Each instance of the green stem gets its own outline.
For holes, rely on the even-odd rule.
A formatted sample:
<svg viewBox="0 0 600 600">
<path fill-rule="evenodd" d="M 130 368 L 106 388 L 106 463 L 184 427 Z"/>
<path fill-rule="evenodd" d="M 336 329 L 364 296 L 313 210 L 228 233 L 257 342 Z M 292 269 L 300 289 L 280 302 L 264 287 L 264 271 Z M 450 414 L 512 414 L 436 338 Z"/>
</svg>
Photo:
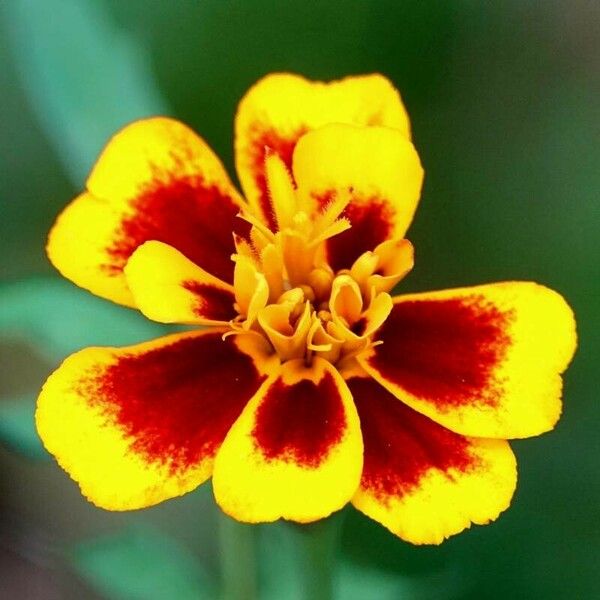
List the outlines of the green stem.
<svg viewBox="0 0 600 600">
<path fill-rule="evenodd" d="M 219 511 L 218 523 L 220 547 L 220 555 L 222 586 L 222 600 L 254 600 L 258 598 L 257 590 L 256 545 L 255 526 L 239 523 Z"/>
<path fill-rule="evenodd" d="M 343 511 L 321 521 L 306 525 L 294 526 L 296 536 L 298 543 L 303 597 L 307 600 L 332 600 L 334 596 L 334 581 L 337 551 L 340 537 L 344 511 Z"/>
</svg>

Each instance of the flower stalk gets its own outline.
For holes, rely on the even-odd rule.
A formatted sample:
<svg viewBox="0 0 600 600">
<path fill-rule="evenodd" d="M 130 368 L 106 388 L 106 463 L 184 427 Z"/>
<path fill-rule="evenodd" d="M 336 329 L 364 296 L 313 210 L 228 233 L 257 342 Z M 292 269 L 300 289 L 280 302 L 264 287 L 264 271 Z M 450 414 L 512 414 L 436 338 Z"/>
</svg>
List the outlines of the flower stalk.
<svg viewBox="0 0 600 600">
<path fill-rule="evenodd" d="M 237 522 L 218 510 L 218 532 L 220 548 L 221 580 L 222 592 L 222 600 L 254 600 L 258 598 L 257 583 L 256 542 L 256 531 L 253 526 Z"/>
<path fill-rule="evenodd" d="M 306 600 L 330 600 L 334 599 L 336 568 L 336 558 L 338 551 L 344 517 L 344 511 L 340 511 L 334 515 L 317 522 L 305 525 L 290 525 L 298 549 L 297 553 L 299 564 L 302 593 L 301 597 Z"/>
</svg>

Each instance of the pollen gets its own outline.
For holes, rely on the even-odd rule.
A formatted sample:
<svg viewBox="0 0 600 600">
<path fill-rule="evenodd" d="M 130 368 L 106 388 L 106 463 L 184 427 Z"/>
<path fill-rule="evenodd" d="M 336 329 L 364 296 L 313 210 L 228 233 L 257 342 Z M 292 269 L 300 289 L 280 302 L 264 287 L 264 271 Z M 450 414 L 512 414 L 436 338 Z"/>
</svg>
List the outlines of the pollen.
<svg viewBox="0 0 600 600">
<path fill-rule="evenodd" d="M 352 223 L 343 215 L 351 196 L 351 190 L 342 191 L 332 196 L 327 205 L 314 207 L 299 195 L 284 163 L 277 155 L 267 152 L 265 162 L 267 185 L 275 232 L 269 228 L 247 207 L 239 216 L 251 225 L 249 237 L 236 237 L 236 252 L 232 257 L 234 264 L 235 318 L 230 321 L 230 330 L 225 335 L 239 334 L 260 335 L 266 338 L 282 361 L 303 358 L 309 363 L 313 356 L 320 356 L 339 367 L 371 347 L 373 335 L 385 321 L 392 309 L 391 290 L 413 267 L 413 247 L 406 239 L 388 240 L 358 257 L 350 268 L 335 271 L 328 262 L 327 241 L 350 228 Z"/>
</svg>

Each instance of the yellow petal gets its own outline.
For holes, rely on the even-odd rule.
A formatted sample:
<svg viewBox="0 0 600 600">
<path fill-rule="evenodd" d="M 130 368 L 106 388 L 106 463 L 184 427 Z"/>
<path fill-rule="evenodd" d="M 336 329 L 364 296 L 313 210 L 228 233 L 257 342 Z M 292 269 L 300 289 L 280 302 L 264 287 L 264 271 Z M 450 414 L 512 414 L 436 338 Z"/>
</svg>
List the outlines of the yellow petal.
<svg viewBox="0 0 600 600">
<path fill-rule="evenodd" d="M 79 484 L 83 494 L 97 506 L 111 510 L 125 510 L 146 507 L 190 491 L 210 477 L 215 454 L 230 427 L 277 361 L 267 354 L 267 349 L 249 336 L 222 339 L 223 329 L 173 335 L 127 348 L 89 348 L 72 355 L 49 377 L 39 397 L 36 415 L 37 428 L 44 445 L 69 475 Z"/>
<path fill-rule="evenodd" d="M 291 178 L 290 172 L 280 157 L 275 153 L 269 151 L 265 159 L 265 167 L 269 196 L 279 230 L 283 230 L 292 225 L 294 216 L 297 211 L 295 190 Z"/>
<path fill-rule="evenodd" d="M 298 286 L 306 283 L 310 274 L 314 267 L 316 248 L 309 245 L 304 237 L 293 232 L 289 232 L 284 234 L 278 234 L 281 238 L 283 259 L 288 277 L 290 285 L 294 286 Z"/>
<path fill-rule="evenodd" d="M 269 287 L 269 302 L 276 302 L 280 296 L 284 293 L 284 266 L 282 253 L 280 247 L 274 244 L 269 244 L 263 248 L 260 257 L 262 266 L 262 270 Z"/>
<path fill-rule="evenodd" d="M 377 258 L 377 267 L 375 272 L 369 276 L 365 287 L 376 292 L 388 292 L 412 270 L 414 263 L 414 249 L 410 241 L 406 239 L 396 239 L 394 240 L 388 240 L 382 243 L 374 250 L 374 254 Z"/>
<path fill-rule="evenodd" d="M 373 380 L 354 377 L 347 381 L 359 413 L 364 443 L 364 465 L 360 488 L 353 500 L 354 506 L 405 540 L 417 544 L 436 544 L 468 527 L 471 523 L 485 524 L 495 519 L 510 503 L 516 484 L 517 474 L 515 457 L 506 441 L 463 437 L 446 429 L 402 403 Z"/>
<path fill-rule="evenodd" d="M 272 229 L 277 230 L 276 216 L 268 194 L 264 163 L 267 148 L 279 155 L 289 170 L 295 144 L 302 134 L 329 123 L 344 123 L 360 125 L 379 125 L 398 129 L 405 137 L 409 137 L 409 120 L 398 93 L 386 78 L 377 74 L 354 77 L 328 83 L 310 81 L 297 75 L 282 73 L 268 75 L 253 86 L 240 102 L 235 120 L 235 144 L 236 166 L 243 190 L 250 203 Z"/>
<path fill-rule="evenodd" d="M 379 261 L 374 252 L 369 250 L 360 255 L 354 262 L 350 270 L 350 275 L 358 284 L 365 295 L 365 290 L 367 289 L 368 279 L 376 270 Z"/>
<path fill-rule="evenodd" d="M 304 357 L 309 330 L 311 326 L 311 309 L 309 301 L 304 304 L 304 309 L 292 325 L 292 312 L 299 306 L 291 302 L 287 303 L 272 304 L 262 309 L 258 314 L 258 321 L 261 327 L 273 345 L 278 355 L 282 361 Z"/>
<path fill-rule="evenodd" d="M 266 306 L 269 298 L 269 286 L 265 275 L 259 271 L 256 265 L 252 260 L 245 256 L 236 256 L 234 276 L 234 289 L 238 312 L 245 317 L 244 328 L 249 329 L 255 321 L 259 312 Z"/>
<path fill-rule="evenodd" d="M 562 373 L 570 362 L 576 346 L 575 324 L 572 312 L 563 298 L 555 292 L 537 284 L 525 282 L 505 282 L 474 287 L 395 297 L 392 313 L 373 339 L 384 343 L 358 358 L 365 370 L 390 391 L 413 408 L 452 430 L 465 435 L 507 439 L 533 436 L 553 428 L 561 413 Z"/>
<path fill-rule="evenodd" d="M 385 240 L 403 237 L 411 221 L 419 200 L 423 178 L 423 172 L 418 155 L 412 144 L 400 131 L 381 127 L 363 127 L 335 124 L 326 126 L 305 135 L 298 141 L 293 158 L 293 174 L 298 187 L 297 192 L 301 203 L 312 206 L 314 218 L 323 210 L 334 210 L 350 222 L 351 228 L 329 239 L 326 246 L 326 255 L 330 265 L 336 270 L 350 268 L 356 259 L 366 251 L 372 251 Z M 334 199 L 346 197 L 346 203 L 339 205 Z"/>
<path fill-rule="evenodd" d="M 272 376 L 263 385 L 231 429 L 216 458 L 213 479 L 213 488 L 217 502 L 226 513 L 241 521 L 252 522 L 269 522 L 281 518 L 302 522 L 309 522 L 325 517 L 344 506 L 356 491 L 360 479 L 363 447 L 356 411 L 346 384 L 331 364 L 316 357 L 309 368 L 302 359 L 282 364 L 281 372 Z"/>
<path fill-rule="evenodd" d="M 307 348 L 318 356 L 334 364 L 338 361 L 344 342 L 343 338 L 336 337 L 332 334 L 330 326 L 334 324 L 330 322 L 327 323 L 328 329 L 324 328 L 322 320 L 317 318 L 313 321 L 307 340 Z"/>
<path fill-rule="evenodd" d="M 151 241 L 145 243 L 136 250 L 130 258 L 125 268 L 126 279 L 138 307 L 145 316 L 156 321 L 167 323 L 211 324 L 227 322 L 235 318 L 237 314 L 234 308 L 234 295 L 232 286 L 211 275 L 193 263 L 175 249 L 161 242 Z"/>
<path fill-rule="evenodd" d="M 87 182 L 88 192 L 79 196 L 63 211 L 50 234 L 48 245 L 49 257 L 58 270 L 77 284 L 101 296 L 130 306 L 134 303 L 123 274 L 124 265 L 137 247 L 146 241 L 157 240 L 171 245 L 208 272 L 227 282 L 232 282 L 233 266 L 230 257 L 235 250 L 232 234 L 234 230 L 244 237 L 249 236 L 249 225 L 236 216 L 243 204 L 220 162 L 203 140 L 181 123 L 162 117 L 138 121 L 126 127 L 111 139 L 101 154 Z"/>
<path fill-rule="evenodd" d="M 362 315 L 359 321 L 355 322 L 352 328 L 353 333 L 360 337 L 370 336 L 374 332 L 383 324 L 388 317 L 393 307 L 393 301 L 389 294 L 383 292 L 376 295 L 371 302 L 368 309 Z"/>
<path fill-rule="evenodd" d="M 358 284 L 348 275 L 343 274 L 335 278 L 333 282 L 329 306 L 333 321 L 346 327 L 349 327 L 360 318 L 363 306 L 362 296 Z"/>
</svg>

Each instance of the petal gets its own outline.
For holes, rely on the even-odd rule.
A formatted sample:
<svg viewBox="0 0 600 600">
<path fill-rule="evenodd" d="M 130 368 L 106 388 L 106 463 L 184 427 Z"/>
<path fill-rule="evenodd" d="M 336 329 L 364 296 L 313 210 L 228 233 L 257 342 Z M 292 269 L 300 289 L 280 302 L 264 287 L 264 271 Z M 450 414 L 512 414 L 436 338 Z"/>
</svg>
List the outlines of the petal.
<svg viewBox="0 0 600 600">
<path fill-rule="evenodd" d="M 336 198 L 348 196 L 341 215 L 350 221 L 351 228 L 329 239 L 326 246 L 326 254 L 330 265 L 336 270 L 350 267 L 363 252 L 374 250 L 378 245 L 388 239 L 403 237 L 411 221 L 419 200 L 423 177 L 423 172 L 417 152 L 409 140 L 399 131 L 381 127 L 358 127 L 349 125 L 333 124 L 302 136 L 296 147 L 293 158 L 293 173 L 298 186 L 299 196 L 312 212 L 327 210 Z"/>
<path fill-rule="evenodd" d="M 283 230 L 293 225 L 293 219 L 296 209 L 296 205 L 295 190 L 289 169 L 279 155 L 267 149 L 264 162 L 264 170 L 266 179 L 268 195 L 273 216 L 277 225 L 277 230 Z"/>
<path fill-rule="evenodd" d="M 239 314 L 246 317 L 244 328 L 249 329 L 254 323 L 260 310 L 261 310 L 267 305 L 269 297 L 269 287 L 268 282 L 264 274 L 260 272 L 256 263 L 251 259 L 246 256 L 237 256 L 235 264 L 234 279 L 235 297 Z"/>
<path fill-rule="evenodd" d="M 344 123 L 360 125 L 379 125 L 396 128 L 406 137 L 410 137 L 410 127 L 407 114 L 397 91 L 385 77 L 377 74 L 354 77 L 328 83 L 310 81 L 297 75 L 284 73 L 269 75 L 258 82 L 251 88 L 240 102 L 235 123 L 235 150 L 237 170 L 243 190 L 251 205 L 262 215 L 266 223 L 273 231 L 277 230 L 276 216 L 271 205 L 266 183 L 264 163 L 267 148 L 279 155 L 290 170 L 295 143 L 305 133 L 329 123 Z"/>
<path fill-rule="evenodd" d="M 354 506 L 405 540 L 417 544 L 436 544 L 468 527 L 472 523 L 485 524 L 493 520 L 509 506 L 516 484 L 517 475 L 515 458 L 507 441 L 463 437 L 446 429 L 402 403 L 372 379 L 354 377 L 347 382 L 352 394 L 359 414 L 365 449 L 363 470 L 360 488 L 353 500 Z"/>
<path fill-rule="evenodd" d="M 348 327 L 359 319 L 363 308 L 363 301 L 359 286 L 348 274 L 343 274 L 336 277 L 332 284 L 332 289 L 329 304 L 329 309 L 334 321 Z"/>
<path fill-rule="evenodd" d="M 315 357 L 311 367 L 306 366 L 304 360 L 293 360 L 283 364 L 281 373 L 273 375 L 259 390 L 228 434 L 216 458 L 213 480 L 213 488 L 217 502 L 226 513 L 241 521 L 252 522 L 267 522 L 282 518 L 302 522 L 309 522 L 322 518 L 343 507 L 351 498 L 359 485 L 363 450 L 357 414 L 347 386 L 337 371 L 326 361 Z"/>
<path fill-rule="evenodd" d="M 141 245 L 131 256 L 125 268 L 127 283 L 133 295 L 136 304 L 145 316 L 156 321 L 167 323 L 209 324 L 228 322 L 237 315 L 234 305 L 235 300 L 232 286 L 211 275 L 193 263 L 177 250 L 163 242 L 150 241 Z"/>
<path fill-rule="evenodd" d="M 507 282 L 474 287 L 397 297 L 391 315 L 375 336 L 375 340 L 384 342 L 359 359 L 364 368 L 378 381 L 404 402 L 448 428 L 466 435 L 500 438 L 520 438 L 536 435 L 553 428 L 560 415 L 562 382 L 560 375 L 570 362 L 576 346 L 575 322 L 570 308 L 559 294 L 535 283 L 521 282 Z"/>
<path fill-rule="evenodd" d="M 78 482 L 84 495 L 97 506 L 111 510 L 123 510 L 147 507 L 192 490 L 210 476 L 215 454 L 230 427 L 265 378 L 265 370 L 272 367 L 272 359 L 248 336 L 222 339 L 222 329 L 174 335 L 127 348 L 89 348 L 72 355 L 48 379 L 39 397 L 36 418 L 38 431 L 47 449 L 74 480 Z"/>
<path fill-rule="evenodd" d="M 414 249 L 409 240 L 403 239 L 399 240 L 388 240 L 382 243 L 374 250 L 374 254 L 377 259 L 377 268 L 374 274 L 370 275 L 364 287 L 368 290 L 378 292 L 387 292 L 392 290 L 399 281 L 407 275 L 414 266 Z"/>
<path fill-rule="evenodd" d="M 284 302 L 270 305 L 263 308 L 258 314 L 258 322 L 282 361 L 303 357 L 306 351 L 307 339 L 312 322 L 312 309 L 309 301 L 305 302 L 303 311 L 292 326 L 293 317 L 292 313 L 298 305 L 291 302 Z"/>
<path fill-rule="evenodd" d="M 79 196 L 63 211 L 50 234 L 47 250 L 51 260 L 63 275 L 92 292 L 122 304 L 134 305 L 123 275 L 123 269 L 129 257 L 138 246 L 149 240 L 158 240 L 171 245 L 205 270 L 227 282 L 232 282 L 233 266 L 230 258 L 235 249 L 232 236 L 234 228 L 241 236 L 246 236 L 250 225 L 236 217 L 240 209 L 240 200 L 222 165 L 204 141 L 182 124 L 168 118 L 153 118 L 136 122 L 126 127 L 109 141 L 93 169 L 87 183 L 88 192 Z"/>
</svg>

